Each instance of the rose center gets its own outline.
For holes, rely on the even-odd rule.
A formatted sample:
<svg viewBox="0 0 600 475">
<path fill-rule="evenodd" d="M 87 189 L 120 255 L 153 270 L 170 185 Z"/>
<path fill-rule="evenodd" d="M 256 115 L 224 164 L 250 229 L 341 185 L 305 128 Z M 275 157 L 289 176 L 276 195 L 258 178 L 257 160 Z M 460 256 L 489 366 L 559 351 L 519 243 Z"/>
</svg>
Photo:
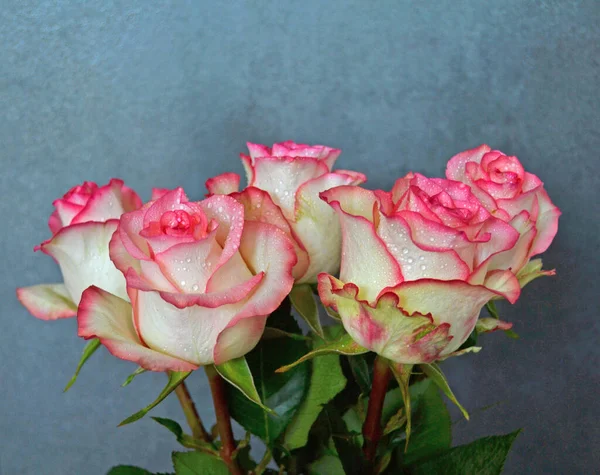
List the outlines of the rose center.
<svg viewBox="0 0 600 475">
<path fill-rule="evenodd" d="M 189 212 L 182 210 L 174 210 L 163 213 L 159 221 L 151 222 L 140 234 L 145 237 L 156 237 L 161 235 L 176 236 L 190 236 L 197 240 L 204 239 L 214 227 L 208 220 L 206 216 L 201 211 Z"/>
</svg>

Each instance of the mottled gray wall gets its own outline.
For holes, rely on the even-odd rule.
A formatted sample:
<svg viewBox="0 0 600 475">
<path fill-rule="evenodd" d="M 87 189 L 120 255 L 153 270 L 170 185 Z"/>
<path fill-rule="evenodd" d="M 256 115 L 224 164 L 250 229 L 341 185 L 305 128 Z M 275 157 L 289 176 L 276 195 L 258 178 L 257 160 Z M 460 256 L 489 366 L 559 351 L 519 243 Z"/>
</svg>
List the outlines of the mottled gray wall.
<svg viewBox="0 0 600 475">
<path fill-rule="evenodd" d="M 118 175 L 148 200 L 151 186 L 184 186 L 192 198 L 202 197 L 204 179 L 226 170 L 243 171 L 237 158 L 246 140 L 265 143 L 287 139 L 326 143 L 344 149 L 339 166 L 369 172 L 369 186 L 386 188 L 409 170 L 441 176 L 446 160 L 455 153 L 484 142 L 520 157 L 526 167 L 542 177 L 552 198 L 563 210 L 558 237 L 544 259 L 547 267 L 559 270 L 556 278 L 539 280 L 529 286 L 516 306 L 502 306 L 503 316 L 513 322 L 522 339 L 513 342 L 499 333 L 485 338 L 483 352 L 446 363 L 449 377 L 463 403 L 474 413 L 471 422 L 456 423 L 458 444 L 482 435 L 525 427 L 507 464 L 507 473 L 591 473 L 600 468 L 598 422 L 598 240 L 600 218 L 598 204 L 600 1 L 299 1 L 295 2 L 2 0 L 0 11 L 0 134 L 2 239 L 0 357 L 0 473 L 5 474 L 103 474 L 114 463 L 135 463 L 157 471 L 170 469 L 169 452 L 176 447 L 170 435 L 148 419 L 117 430 L 116 424 L 155 396 L 166 378 L 161 374 L 145 374 L 125 390 L 118 386 L 134 367 L 101 351 L 91 360 L 76 386 L 64 396 L 61 391 L 78 361 L 83 344 L 75 335 L 75 320 L 46 323 L 32 317 L 16 302 L 14 287 L 59 280 L 59 271 L 50 258 L 31 250 L 49 234 L 45 226 L 52 201 L 81 180 L 105 181 Z M 205 379 L 198 374 L 189 383 L 205 420 L 213 420 Z M 169 398 L 154 414 L 182 419 L 176 401 Z M 505 403 L 482 413 L 476 409 L 499 401 Z"/>
</svg>

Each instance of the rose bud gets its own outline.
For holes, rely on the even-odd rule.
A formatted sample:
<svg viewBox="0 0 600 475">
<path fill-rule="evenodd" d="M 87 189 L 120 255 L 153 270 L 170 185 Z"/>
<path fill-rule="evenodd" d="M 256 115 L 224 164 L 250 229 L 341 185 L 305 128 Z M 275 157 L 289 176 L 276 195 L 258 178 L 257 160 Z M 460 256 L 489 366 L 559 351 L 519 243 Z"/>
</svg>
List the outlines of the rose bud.
<svg viewBox="0 0 600 475">
<path fill-rule="evenodd" d="M 37 318 L 49 320 L 74 316 L 83 291 L 92 284 L 126 299 L 125 279 L 110 260 L 108 244 L 118 224 L 118 218 L 125 212 L 133 211 L 141 206 L 142 202 L 136 193 L 124 185 L 123 180 L 113 179 L 108 184 L 101 187 L 92 182 L 86 182 L 71 189 L 63 197 L 52 202 L 55 208 L 48 222 L 52 237 L 35 248 L 53 257 L 60 267 L 64 282 L 60 284 L 41 284 L 17 289 L 17 295 L 21 303 Z"/>
<path fill-rule="evenodd" d="M 319 192 L 341 185 L 357 185 L 366 181 L 365 174 L 344 170 L 330 171 L 342 151 L 321 145 L 309 146 L 288 141 L 274 144 L 272 148 L 248 142 L 249 155 L 240 155 L 247 174 L 248 187 L 240 193 L 235 193 L 239 188 L 239 175 L 227 173 L 208 180 L 206 186 L 211 194 L 231 194 L 243 204 L 250 219 L 273 224 L 279 227 L 293 240 L 298 260 L 293 272 L 296 283 L 315 283 L 319 272 L 336 273 L 339 268 L 341 235 L 339 224 L 333 210 L 319 199 Z"/>
<path fill-rule="evenodd" d="M 276 309 L 290 291 L 293 283 L 291 271 L 297 260 L 292 244 L 283 231 L 268 223 L 252 222 L 245 219 L 243 206 L 230 196 L 216 195 L 199 202 L 189 202 L 181 188 L 168 192 L 157 190 L 154 196 L 159 198 L 146 204 L 139 210 L 124 214 L 110 244 L 110 253 L 115 265 L 125 274 L 130 303 L 94 287 L 84 291 L 78 314 L 79 335 L 87 339 L 97 337 L 116 357 L 136 362 L 145 369 L 157 371 L 172 370 L 184 371 L 194 369 L 200 365 L 219 364 L 246 354 L 257 344 L 263 332 L 267 316 Z"/>
</svg>

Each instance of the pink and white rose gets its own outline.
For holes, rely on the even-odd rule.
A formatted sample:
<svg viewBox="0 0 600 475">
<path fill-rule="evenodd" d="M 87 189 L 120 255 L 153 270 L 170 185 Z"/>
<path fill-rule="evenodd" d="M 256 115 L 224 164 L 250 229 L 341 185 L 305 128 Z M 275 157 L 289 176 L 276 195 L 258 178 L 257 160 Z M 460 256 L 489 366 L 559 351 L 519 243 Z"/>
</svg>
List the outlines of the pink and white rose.
<svg viewBox="0 0 600 475">
<path fill-rule="evenodd" d="M 115 356 L 138 363 L 141 367 L 155 371 L 174 370 L 183 371 L 195 369 L 200 365 L 219 364 L 244 355 L 256 345 L 262 335 L 267 317 L 289 293 L 293 283 L 291 271 L 297 260 L 292 244 L 283 231 L 268 223 L 248 221 L 241 204 L 229 196 L 216 195 L 199 202 L 189 202 L 182 188 L 171 191 L 155 190 L 155 199 L 136 211 L 124 214 L 110 244 L 110 254 L 115 264 L 125 274 L 130 303 L 95 287 L 84 291 L 78 314 L 79 335 L 87 339 L 97 337 Z"/>
<path fill-rule="evenodd" d="M 489 268 L 489 263 L 496 256 L 512 248 L 519 239 L 519 233 L 505 222 L 492 216 L 472 193 L 467 185 L 450 180 L 432 179 L 412 173 L 396 182 L 391 193 L 342 186 L 321 193 L 321 197 L 334 208 L 340 219 L 342 231 L 342 259 L 339 279 L 324 273 L 319 275 L 319 293 L 323 303 L 339 313 L 345 328 L 352 338 L 363 346 L 395 362 L 405 364 L 428 363 L 447 356 L 456 351 L 474 329 L 481 309 L 492 297 L 501 296 L 513 302 L 519 297 L 520 285 L 511 270 Z"/>
<path fill-rule="evenodd" d="M 332 171 L 333 165 L 342 151 L 321 145 L 309 146 L 288 141 L 274 144 L 271 148 L 261 145 L 248 143 L 249 155 L 241 154 L 248 181 L 248 188 L 238 193 L 240 179 L 237 174 L 227 173 L 208 180 L 206 186 L 211 194 L 232 194 L 244 205 L 247 214 L 257 221 L 271 223 L 279 227 L 294 241 L 298 260 L 293 272 L 296 283 L 314 283 L 319 272 L 336 273 L 339 267 L 341 235 L 339 224 L 333 210 L 319 199 L 319 192 L 341 185 L 357 185 L 367 181 L 364 174 L 343 170 Z"/>
<path fill-rule="evenodd" d="M 53 257 L 60 267 L 64 283 L 36 285 L 17 289 L 17 295 L 21 303 L 37 318 L 49 320 L 74 316 L 83 291 L 89 286 L 94 285 L 126 299 L 125 280 L 122 275 L 110 260 L 108 244 L 122 214 L 139 208 L 142 203 L 137 194 L 118 179 L 112 179 L 108 184 L 101 187 L 92 182 L 86 182 L 71 189 L 61 198 L 53 202 L 55 210 L 50 217 L 48 224 L 53 236 L 35 248 Z"/>
<path fill-rule="evenodd" d="M 470 186 L 473 192 L 487 209 L 495 216 L 511 224 L 520 234 L 519 242 L 509 261 L 506 255 L 501 258 L 521 279 L 522 273 L 527 271 L 525 267 L 532 257 L 545 251 L 550 245 L 558 230 L 558 219 L 561 212 L 551 201 L 541 180 L 536 176 L 525 171 L 517 157 L 506 155 L 485 145 L 459 153 L 449 160 L 446 171 L 447 178 L 465 183 Z M 552 271 L 541 272 L 540 268 L 537 275 L 552 274 Z"/>
</svg>

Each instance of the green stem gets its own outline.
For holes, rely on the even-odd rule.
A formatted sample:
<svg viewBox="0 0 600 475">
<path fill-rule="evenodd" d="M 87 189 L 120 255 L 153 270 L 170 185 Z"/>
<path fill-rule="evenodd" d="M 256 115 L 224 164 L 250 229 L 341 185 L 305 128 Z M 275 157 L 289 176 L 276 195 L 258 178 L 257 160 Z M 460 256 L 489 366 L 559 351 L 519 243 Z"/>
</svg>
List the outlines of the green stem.
<svg viewBox="0 0 600 475">
<path fill-rule="evenodd" d="M 383 405 L 388 385 L 392 374 L 386 359 L 379 356 L 375 360 L 373 378 L 366 418 L 363 427 L 362 431 L 364 439 L 363 451 L 368 462 L 372 466 L 375 459 L 378 444 L 382 434 L 381 420 Z"/>
<path fill-rule="evenodd" d="M 200 440 L 210 443 L 212 442 L 212 438 L 203 425 L 194 403 L 187 388 L 186 384 L 182 381 L 175 389 L 175 391 L 189 426 L 191 428 L 193 437 Z"/>
<path fill-rule="evenodd" d="M 225 383 L 212 364 L 204 367 L 207 375 L 211 390 L 216 417 L 216 421 L 221 443 L 220 455 L 227 465 L 231 474 L 236 475 L 242 475 L 242 472 L 234 458 L 234 454 L 236 447 L 232 429 L 229 411 L 226 398 L 225 387 Z"/>
</svg>

